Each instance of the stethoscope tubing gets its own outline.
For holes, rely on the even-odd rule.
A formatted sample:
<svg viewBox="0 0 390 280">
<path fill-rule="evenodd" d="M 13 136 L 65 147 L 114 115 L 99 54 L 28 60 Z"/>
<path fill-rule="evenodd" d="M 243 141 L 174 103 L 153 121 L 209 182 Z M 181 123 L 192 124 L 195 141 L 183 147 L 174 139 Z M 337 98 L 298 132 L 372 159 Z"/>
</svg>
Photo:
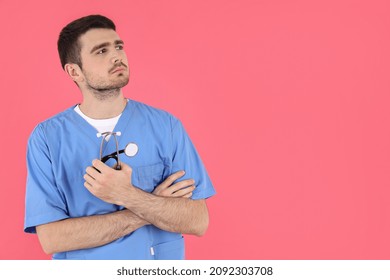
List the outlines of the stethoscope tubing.
<svg viewBox="0 0 390 280">
<path fill-rule="evenodd" d="M 125 149 L 121 149 L 123 150 L 116 151 L 108 155 L 105 156 L 100 160 L 104 163 L 108 161 L 108 160 L 112 158 L 116 160 L 117 162 L 118 160 L 117 155 L 118 155 L 125 152 Z"/>
</svg>

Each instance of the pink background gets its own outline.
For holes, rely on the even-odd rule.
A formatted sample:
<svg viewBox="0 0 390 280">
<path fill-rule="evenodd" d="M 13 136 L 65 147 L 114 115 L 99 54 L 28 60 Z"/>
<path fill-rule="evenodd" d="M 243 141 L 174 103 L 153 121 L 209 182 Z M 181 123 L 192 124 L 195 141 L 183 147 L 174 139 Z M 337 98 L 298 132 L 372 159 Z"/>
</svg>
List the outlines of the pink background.
<svg viewBox="0 0 390 280">
<path fill-rule="evenodd" d="M 37 123 L 79 102 L 82 95 L 61 69 L 55 43 L 61 28 L 73 19 L 89 14 L 100 13 L 112 18 L 118 26 L 118 32 L 125 41 L 132 74 L 130 83 L 124 90 L 126 96 L 169 111 L 182 120 L 203 159 L 218 193 L 208 201 L 212 221 L 207 234 L 203 238 L 187 237 L 187 258 L 192 259 L 390 259 L 390 116 L 389 112 L 390 96 L 390 1 L 329 0 L 325 1 L 297 0 L 254 1 L 246 0 L 183 1 L 179 0 L 95 1 L 68 0 L 64 1 L 24 1 L 0 0 L 1 138 L 0 259 L 46 259 L 36 236 L 23 233 L 25 181 L 26 174 L 25 159 L 27 137 Z"/>
</svg>

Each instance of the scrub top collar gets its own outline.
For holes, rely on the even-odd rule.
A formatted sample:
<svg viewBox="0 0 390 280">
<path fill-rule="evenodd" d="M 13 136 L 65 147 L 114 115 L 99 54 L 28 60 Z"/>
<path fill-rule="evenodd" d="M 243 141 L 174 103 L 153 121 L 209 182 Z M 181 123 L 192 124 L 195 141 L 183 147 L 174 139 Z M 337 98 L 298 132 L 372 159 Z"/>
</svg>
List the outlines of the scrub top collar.
<svg viewBox="0 0 390 280">
<path fill-rule="evenodd" d="M 70 112 L 70 119 L 79 129 L 79 133 L 85 134 L 96 146 L 97 152 L 100 148 L 102 138 L 97 136 L 98 131 L 84 119 L 76 112 L 73 110 L 76 105 L 68 109 Z M 121 132 L 122 134 L 130 128 L 130 124 L 132 116 L 134 112 L 134 104 L 131 100 L 127 99 L 126 105 L 113 131 L 114 132 Z M 103 151 L 103 155 L 114 152 L 116 150 L 115 145 L 115 141 L 111 137 L 109 141 L 104 146 Z M 119 147 L 119 149 L 123 149 L 127 143 L 122 136 L 117 136 Z"/>
</svg>

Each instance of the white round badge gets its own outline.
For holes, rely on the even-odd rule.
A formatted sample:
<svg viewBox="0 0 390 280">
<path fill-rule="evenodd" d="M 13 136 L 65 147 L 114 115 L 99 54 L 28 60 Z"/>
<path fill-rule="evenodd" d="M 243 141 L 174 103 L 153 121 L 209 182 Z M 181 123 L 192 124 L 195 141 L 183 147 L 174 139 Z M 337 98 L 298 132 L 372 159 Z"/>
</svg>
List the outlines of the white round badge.
<svg viewBox="0 0 390 280">
<path fill-rule="evenodd" d="M 130 157 L 131 157 L 135 156 L 138 152 L 138 148 L 137 144 L 131 142 L 127 144 L 125 148 L 125 154 Z"/>
</svg>

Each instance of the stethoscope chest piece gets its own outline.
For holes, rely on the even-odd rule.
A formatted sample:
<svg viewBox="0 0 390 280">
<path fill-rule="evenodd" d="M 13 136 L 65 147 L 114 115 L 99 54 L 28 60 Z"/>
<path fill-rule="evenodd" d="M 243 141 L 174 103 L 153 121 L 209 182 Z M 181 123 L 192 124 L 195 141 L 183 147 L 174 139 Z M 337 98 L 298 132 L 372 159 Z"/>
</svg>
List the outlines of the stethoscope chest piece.
<svg viewBox="0 0 390 280">
<path fill-rule="evenodd" d="M 136 144 L 132 142 L 131 142 L 126 145 L 124 153 L 128 156 L 131 157 L 135 156 L 138 152 L 139 149 L 137 144 Z"/>
</svg>

